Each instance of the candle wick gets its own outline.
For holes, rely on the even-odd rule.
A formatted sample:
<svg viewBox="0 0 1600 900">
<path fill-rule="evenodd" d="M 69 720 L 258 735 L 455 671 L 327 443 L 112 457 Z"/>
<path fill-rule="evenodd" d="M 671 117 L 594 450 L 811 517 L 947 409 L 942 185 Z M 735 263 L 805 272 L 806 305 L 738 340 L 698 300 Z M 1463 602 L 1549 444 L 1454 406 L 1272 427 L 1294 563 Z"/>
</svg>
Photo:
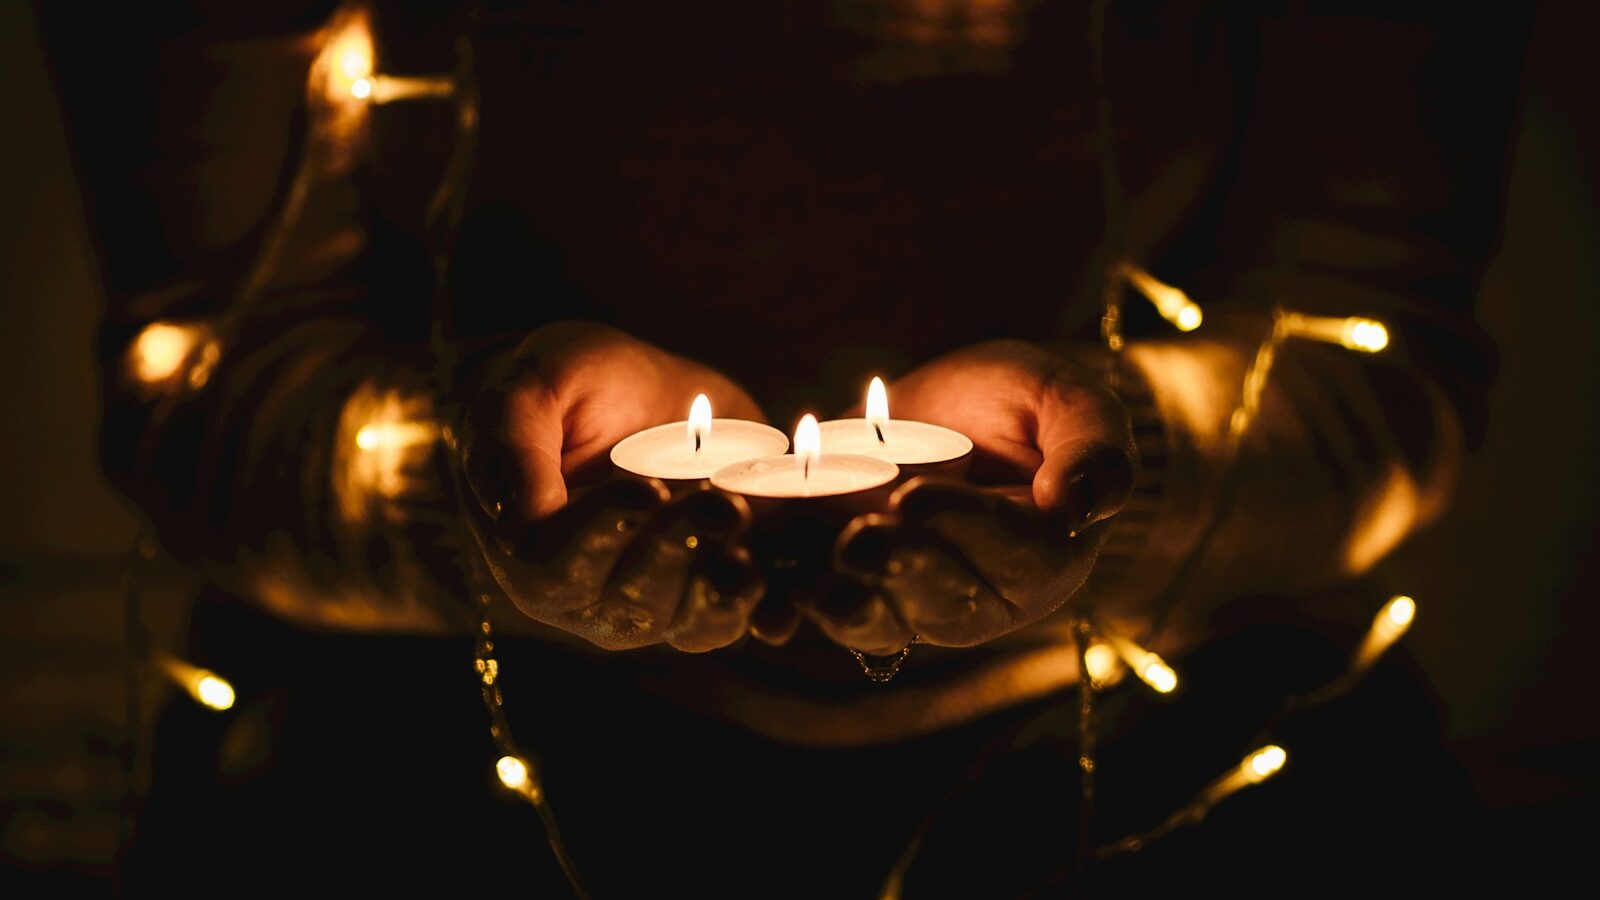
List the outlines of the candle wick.
<svg viewBox="0 0 1600 900">
<path fill-rule="evenodd" d="M 880 423 L 874 422 L 873 427 L 880 444 L 885 444 L 886 442 Z"/>
<path fill-rule="evenodd" d="M 809 480 L 809 469 L 811 462 L 811 458 L 809 454 L 807 454 L 803 462 L 803 480 Z"/>
<path fill-rule="evenodd" d="M 694 433 L 694 452 L 697 453 L 700 451 L 702 443 L 702 437 L 700 431 L 696 430 Z"/>
</svg>

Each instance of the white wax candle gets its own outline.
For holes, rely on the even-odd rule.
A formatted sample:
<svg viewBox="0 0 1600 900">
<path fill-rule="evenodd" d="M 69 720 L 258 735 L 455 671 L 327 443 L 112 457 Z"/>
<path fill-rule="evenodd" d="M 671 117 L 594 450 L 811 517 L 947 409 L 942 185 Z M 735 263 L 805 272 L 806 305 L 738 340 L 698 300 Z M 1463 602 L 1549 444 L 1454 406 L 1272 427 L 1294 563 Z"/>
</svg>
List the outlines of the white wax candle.
<svg viewBox="0 0 1600 900">
<path fill-rule="evenodd" d="M 691 420 L 661 425 L 638 432 L 625 438 L 613 447 L 609 458 L 620 468 L 638 475 L 669 480 L 692 480 L 708 478 L 715 472 L 731 464 L 754 458 L 781 454 L 788 446 L 788 438 L 779 430 L 757 422 L 735 419 L 712 419 L 703 395 L 697 397 Z"/>
<path fill-rule="evenodd" d="M 960 432 L 928 423 L 910 420 L 891 420 L 874 425 L 873 421 L 863 418 L 828 420 L 820 424 L 822 437 L 830 451 L 876 457 L 901 465 L 919 465 L 946 462 L 966 455 L 973 450 L 973 442 Z M 882 430 L 883 440 L 878 439 L 878 429 Z"/>
<path fill-rule="evenodd" d="M 858 492 L 881 486 L 894 480 L 899 474 L 898 466 L 885 460 L 852 454 L 824 453 L 820 429 L 814 417 L 808 414 L 801 418 L 794 440 L 795 453 L 748 460 L 721 469 L 711 476 L 712 485 L 723 490 L 757 497 L 778 498 L 826 497 Z"/>
<path fill-rule="evenodd" d="M 869 385 L 865 405 L 865 417 L 833 420 L 820 424 L 821 435 L 831 451 L 877 457 L 902 465 L 929 465 L 959 459 L 972 451 L 973 443 L 968 437 L 955 430 L 913 420 L 890 420 L 887 393 L 881 378 L 873 377 Z"/>
<path fill-rule="evenodd" d="M 886 460 L 852 454 L 835 454 L 831 452 L 814 457 L 808 469 L 799 464 L 794 453 L 748 460 L 721 469 L 711 476 L 711 485 L 723 490 L 750 496 L 773 498 L 800 498 L 833 496 L 871 489 L 892 482 L 898 475 L 898 466 Z"/>
</svg>

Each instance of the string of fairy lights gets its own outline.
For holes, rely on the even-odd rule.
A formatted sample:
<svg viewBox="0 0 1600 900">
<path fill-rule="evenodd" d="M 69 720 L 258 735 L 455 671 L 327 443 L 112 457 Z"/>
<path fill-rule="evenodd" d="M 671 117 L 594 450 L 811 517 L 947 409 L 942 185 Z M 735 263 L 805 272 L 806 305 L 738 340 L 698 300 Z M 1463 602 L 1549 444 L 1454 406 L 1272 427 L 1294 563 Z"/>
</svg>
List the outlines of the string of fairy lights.
<svg viewBox="0 0 1600 900">
<path fill-rule="evenodd" d="M 204 388 L 247 310 L 269 280 L 315 179 L 350 162 L 351 147 L 374 106 L 409 101 L 453 101 L 456 105 L 456 150 L 430 206 L 430 238 L 441 270 L 457 223 L 476 136 L 476 83 L 468 39 L 460 42 L 462 65 L 453 74 L 401 75 L 378 71 L 369 10 L 364 3 L 348 3 L 329 22 L 308 79 L 307 97 L 316 126 L 308 136 L 292 185 L 228 310 L 215 319 L 149 321 L 131 342 L 124 361 L 128 383 L 160 419 L 185 397 Z M 1212 809 L 1239 791 L 1274 777 L 1289 763 L 1290 749 L 1273 742 L 1269 733 L 1233 767 L 1202 787 L 1192 800 L 1149 829 L 1097 847 L 1090 842 L 1094 795 L 1096 693 L 1117 684 L 1128 673 L 1156 694 L 1170 694 L 1179 686 L 1180 674 L 1159 655 L 1087 609 L 1072 622 L 1078 669 L 1078 723 L 1081 806 L 1073 873 L 1098 860 L 1137 851 L 1174 830 L 1203 820 Z M 537 810 L 553 853 L 577 896 L 588 895 L 563 841 L 532 755 L 514 740 L 506 711 L 491 614 L 497 587 L 469 551 L 463 569 L 476 618 L 473 664 L 496 752 L 495 773 L 505 789 Z M 1115 360 L 1128 344 L 1122 330 L 1122 299 L 1126 287 L 1149 302 L 1159 316 L 1180 332 L 1194 332 L 1204 323 L 1203 307 L 1179 288 L 1165 283 L 1119 253 L 1125 222 L 1109 127 L 1110 110 L 1103 69 L 1104 1 L 1094 4 L 1095 68 L 1107 197 L 1107 229 L 1113 253 L 1101 321 L 1101 341 Z M 1239 448 L 1257 417 L 1275 360 L 1291 341 L 1306 340 L 1373 355 L 1389 346 L 1389 328 L 1373 318 L 1316 316 L 1280 306 L 1272 311 L 1272 327 L 1256 349 L 1227 422 L 1226 483 L 1232 479 Z M 140 714 L 138 688 L 141 671 L 152 668 L 202 706 L 222 713 L 234 706 L 236 692 L 224 676 L 153 648 L 139 620 L 143 573 L 156 551 L 153 539 L 140 535 L 125 577 L 129 655 L 128 733 L 123 757 L 132 807 Z M 437 420 L 389 416 L 376 416 L 344 437 L 375 482 L 441 447 L 454 451 L 454 434 Z M 1382 604 L 1342 675 L 1315 692 L 1289 700 L 1286 710 L 1324 703 L 1348 691 L 1411 626 L 1418 608 L 1412 597 L 1396 596 Z M 898 900 L 926 828 L 919 829 L 892 866 L 879 894 L 881 900 Z M 446 358 L 441 324 L 435 321 L 435 349 Z M 1216 522 L 1190 557 L 1203 556 Z M 453 466 L 457 498 L 464 496 Z"/>
</svg>

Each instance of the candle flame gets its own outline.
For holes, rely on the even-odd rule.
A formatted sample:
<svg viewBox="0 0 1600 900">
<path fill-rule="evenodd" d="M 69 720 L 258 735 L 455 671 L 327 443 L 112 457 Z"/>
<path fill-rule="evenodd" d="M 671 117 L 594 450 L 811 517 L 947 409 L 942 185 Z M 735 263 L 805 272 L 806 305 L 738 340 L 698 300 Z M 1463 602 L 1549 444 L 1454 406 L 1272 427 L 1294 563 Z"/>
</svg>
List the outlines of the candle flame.
<svg viewBox="0 0 1600 900">
<path fill-rule="evenodd" d="M 796 430 L 794 440 L 794 450 L 798 466 L 808 474 L 810 466 L 821 453 L 821 437 L 819 425 L 814 415 L 807 413 L 801 419 Z"/>
<path fill-rule="evenodd" d="M 698 452 L 710 433 L 713 421 L 712 410 L 708 396 L 700 392 L 693 400 L 689 414 L 687 427 L 689 441 L 694 452 Z"/>
<path fill-rule="evenodd" d="M 865 407 L 865 417 L 874 430 L 879 443 L 885 443 L 884 429 L 889 421 L 889 413 L 886 389 L 881 378 L 874 376 L 869 385 Z"/>
</svg>

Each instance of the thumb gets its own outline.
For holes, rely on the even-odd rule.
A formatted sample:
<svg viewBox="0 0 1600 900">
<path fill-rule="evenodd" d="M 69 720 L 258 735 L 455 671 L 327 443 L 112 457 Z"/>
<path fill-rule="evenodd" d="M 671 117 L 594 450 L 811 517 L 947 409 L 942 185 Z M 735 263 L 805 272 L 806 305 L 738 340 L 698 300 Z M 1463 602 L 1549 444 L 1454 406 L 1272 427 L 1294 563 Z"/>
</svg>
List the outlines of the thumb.
<svg viewBox="0 0 1600 900">
<path fill-rule="evenodd" d="M 507 527 L 547 517 L 566 504 L 567 492 L 561 469 L 561 452 L 563 441 L 563 417 L 552 392 L 535 377 L 483 394 L 473 404 L 465 424 L 463 467 L 466 482 L 486 515 Z"/>
<path fill-rule="evenodd" d="M 1033 481 L 1033 497 L 1039 508 L 1063 521 L 1074 534 L 1121 511 L 1132 492 L 1136 475 L 1130 426 L 1126 413 L 1114 397 L 1078 388 L 1068 398 L 1049 388 L 1038 410 L 1038 442 L 1044 457 Z"/>
</svg>

